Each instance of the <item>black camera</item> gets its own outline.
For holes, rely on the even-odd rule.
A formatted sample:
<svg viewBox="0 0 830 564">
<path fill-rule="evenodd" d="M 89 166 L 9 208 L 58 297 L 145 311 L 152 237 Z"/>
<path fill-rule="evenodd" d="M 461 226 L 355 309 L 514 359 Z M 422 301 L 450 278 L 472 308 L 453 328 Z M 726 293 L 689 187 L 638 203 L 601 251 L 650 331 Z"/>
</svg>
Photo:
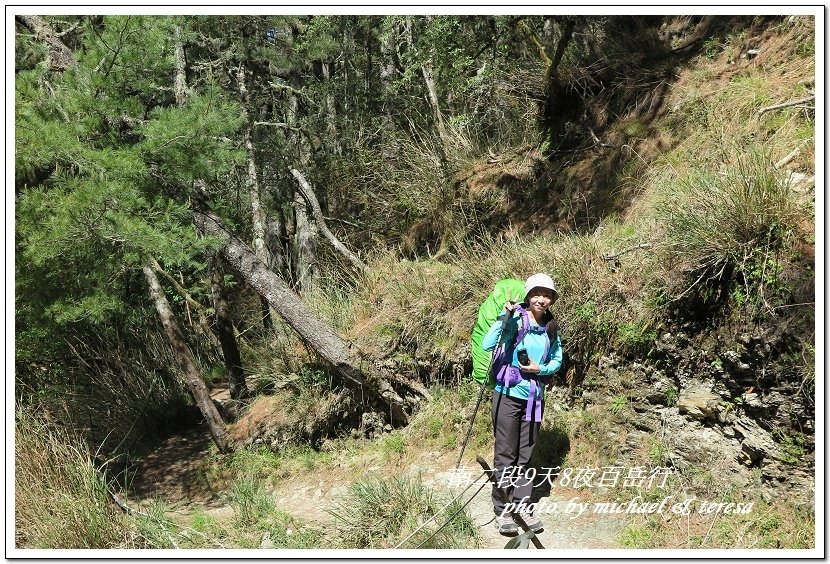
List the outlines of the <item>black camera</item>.
<svg viewBox="0 0 830 564">
<path fill-rule="evenodd" d="M 522 349 L 517 352 L 517 357 L 521 365 L 525 365 L 525 366 L 530 364 L 530 360 L 526 349 Z"/>
</svg>

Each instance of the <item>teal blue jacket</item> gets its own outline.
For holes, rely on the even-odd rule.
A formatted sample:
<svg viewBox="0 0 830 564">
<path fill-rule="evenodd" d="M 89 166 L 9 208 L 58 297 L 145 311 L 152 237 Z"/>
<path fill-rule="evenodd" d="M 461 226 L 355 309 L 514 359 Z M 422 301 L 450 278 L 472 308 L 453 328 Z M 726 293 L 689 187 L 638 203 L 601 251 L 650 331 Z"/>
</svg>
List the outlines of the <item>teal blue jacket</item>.
<svg viewBox="0 0 830 564">
<path fill-rule="evenodd" d="M 558 335 L 555 342 L 551 342 L 547 356 L 543 358 L 548 338 L 547 333 L 536 333 L 528 331 L 521 343 L 514 348 L 511 363 L 515 367 L 519 367 L 517 352 L 522 349 L 526 349 L 529 357 L 537 362 L 540 366 L 539 376 L 551 376 L 561 368 L 562 360 L 562 352 L 561 341 Z M 494 322 L 482 340 L 482 346 L 485 351 L 494 351 L 500 342 L 509 343 L 515 342 L 522 316 L 515 312 L 506 325 L 503 339 L 501 333 L 501 329 L 504 313 Z M 520 399 L 527 399 L 529 394 L 529 379 L 523 379 L 519 384 L 506 390 L 508 396 Z M 497 383 L 494 391 L 505 394 L 505 389 Z M 540 327 L 531 321 L 531 327 Z"/>
</svg>

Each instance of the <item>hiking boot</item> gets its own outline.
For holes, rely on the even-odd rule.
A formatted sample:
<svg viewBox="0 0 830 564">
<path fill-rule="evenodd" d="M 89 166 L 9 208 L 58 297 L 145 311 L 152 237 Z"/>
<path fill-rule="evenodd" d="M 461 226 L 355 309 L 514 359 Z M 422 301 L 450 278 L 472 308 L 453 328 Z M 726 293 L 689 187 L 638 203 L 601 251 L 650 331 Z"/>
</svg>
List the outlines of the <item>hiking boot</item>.
<svg viewBox="0 0 830 564">
<path fill-rule="evenodd" d="M 519 515 L 524 521 L 530 530 L 536 533 L 543 531 L 544 527 L 542 522 L 530 512 L 519 512 Z"/>
<path fill-rule="evenodd" d="M 495 516 L 495 526 L 500 534 L 507 535 L 513 535 L 518 534 L 518 527 L 512 517 L 508 515 L 502 516 Z"/>
</svg>

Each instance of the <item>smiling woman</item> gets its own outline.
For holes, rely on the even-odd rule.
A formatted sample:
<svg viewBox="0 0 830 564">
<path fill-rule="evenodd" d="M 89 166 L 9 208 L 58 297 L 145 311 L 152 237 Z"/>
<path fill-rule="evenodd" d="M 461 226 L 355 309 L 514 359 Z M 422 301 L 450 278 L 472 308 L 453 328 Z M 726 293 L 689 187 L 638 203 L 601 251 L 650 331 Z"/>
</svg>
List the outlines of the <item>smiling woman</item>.
<svg viewBox="0 0 830 564">
<path fill-rule="evenodd" d="M 527 510 L 522 502 L 531 495 L 533 478 L 528 472 L 528 466 L 538 436 L 542 418 L 545 387 L 562 364 L 562 349 L 556 326 L 549 309 L 559 296 L 551 277 L 543 273 L 537 273 L 528 278 L 524 287 L 524 298 L 519 305 L 508 299 L 504 305 L 504 311 L 493 324 L 481 343 L 485 351 L 493 351 L 493 372 L 497 381 L 492 397 L 492 415 L 495 438 L 494 461 L 494 475 L 499 487 L 508 488 L 513 502 L 506 506 L 494 485 L 492 495 L 497 528 L 501 534 L 515 534 L 519 530 L 512 516 L 515 510 L 530 528 L 537 532 L 543 529 L 542 523 Z"/>
</svg>

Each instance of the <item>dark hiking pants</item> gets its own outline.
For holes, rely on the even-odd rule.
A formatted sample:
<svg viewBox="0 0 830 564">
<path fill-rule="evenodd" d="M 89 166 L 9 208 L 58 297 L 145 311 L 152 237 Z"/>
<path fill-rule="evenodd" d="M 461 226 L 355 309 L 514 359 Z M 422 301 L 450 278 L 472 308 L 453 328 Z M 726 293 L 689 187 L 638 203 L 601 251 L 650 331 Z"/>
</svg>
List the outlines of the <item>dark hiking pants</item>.
<svg viewBox="0 0 830 564">
<path fill-rule="evenodd" d="M 495 438 L 494 461 L 494 475 L 496 480 L 507 493 L 511 501 L 519 502 L 523 497 L 532 495 L 533 475 L 527 476 L 528 465 L 539 433 L 540 422 L 523 421 L 528 401 L 510 397 L 494 391 L 492 397 L 492 413 Z M 495 514 L 500 516 L 506 504 L 499 498 L 495 484 L 492 489 L 492 497 Z M 530 503 L 529 498 L 525 503 Z"/>
</svg>

